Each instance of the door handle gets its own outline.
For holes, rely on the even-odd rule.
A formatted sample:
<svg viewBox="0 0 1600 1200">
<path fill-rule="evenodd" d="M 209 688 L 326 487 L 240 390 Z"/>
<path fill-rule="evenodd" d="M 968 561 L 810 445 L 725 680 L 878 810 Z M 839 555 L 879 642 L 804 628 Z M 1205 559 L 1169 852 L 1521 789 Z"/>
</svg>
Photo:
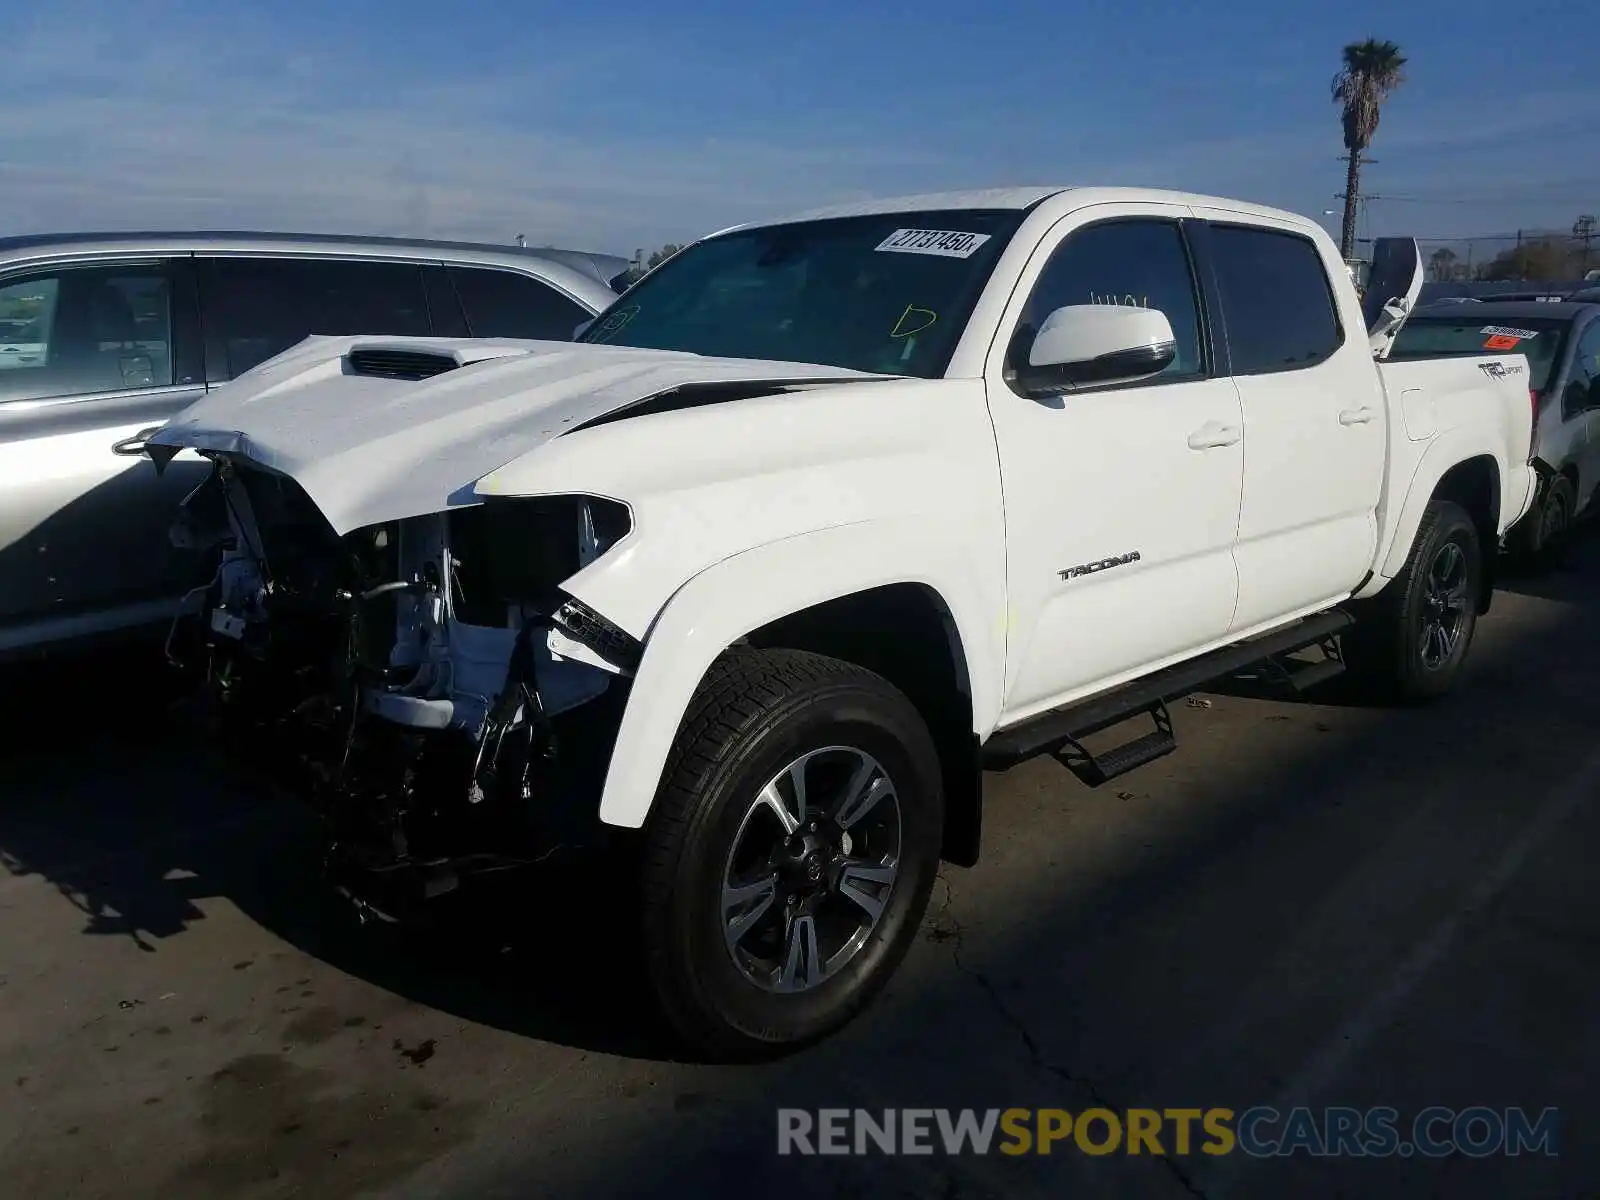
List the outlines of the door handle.
<svg viewBox="0 0 1600 1200">
<path fill-rule="evenodd" d="M 1348 426 L 1363 424 L 1370 422 L 1373 414 L 1370 407 L 1364 406 L 1359 408 L 1342 410 L 1339 414 L 1339 421 L 1341 425 Z"/>
<path fill-rule="evenodd" d="M 1191 449 L 1200 450 L 1229 446 L 1238 443 L 1242 437 L 1242 428 L 1236 425 L 1225 425 L 1211 420 L 1189 436 L 1187 443 Z"/>
<path fill-rule="evenodd" d="M 155 433 L 159 431 L 163 426 L 154 426 L 141 430 L 132 436 L 113 443 L 111 447 L 112 453 L 123 456 L 140 456 L 144 454 L 146 440 Z"/>
</svg>

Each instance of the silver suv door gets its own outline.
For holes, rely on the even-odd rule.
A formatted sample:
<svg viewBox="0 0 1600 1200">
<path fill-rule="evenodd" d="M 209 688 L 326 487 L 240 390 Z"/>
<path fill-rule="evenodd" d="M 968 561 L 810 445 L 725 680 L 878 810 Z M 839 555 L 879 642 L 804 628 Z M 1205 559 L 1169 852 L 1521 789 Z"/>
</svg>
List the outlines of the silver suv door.
<svg viewBox="0 0 1600 1200">
<path fill-rule="evenodd" d="M 204 463 L 186 454 L 159 478 L 139 439 L 205 393 L 192 276 L 185 256 L 24 264 L 0 271 L 0 653 L 164 618 L 186 587 L 197 564 L 172 550 L 166 534 L 176 505 L 204 476 Z"/>
</svg>

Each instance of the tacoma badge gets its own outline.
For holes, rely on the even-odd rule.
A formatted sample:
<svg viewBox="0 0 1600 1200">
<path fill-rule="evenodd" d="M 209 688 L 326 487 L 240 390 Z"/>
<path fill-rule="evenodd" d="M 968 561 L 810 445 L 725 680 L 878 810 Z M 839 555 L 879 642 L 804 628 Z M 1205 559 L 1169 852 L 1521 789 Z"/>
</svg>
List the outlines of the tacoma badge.
<svg viewBox="0 0 1600 1200">
<path fill-rule="evenodd" d="M 1121 555 L 1063 569 L 1057 573 L 1064 580 L 1069 580 L 1115 567 L 1140 561 L 1141 556 L 1138 551 L 1132 551 Z"/>
</svg>

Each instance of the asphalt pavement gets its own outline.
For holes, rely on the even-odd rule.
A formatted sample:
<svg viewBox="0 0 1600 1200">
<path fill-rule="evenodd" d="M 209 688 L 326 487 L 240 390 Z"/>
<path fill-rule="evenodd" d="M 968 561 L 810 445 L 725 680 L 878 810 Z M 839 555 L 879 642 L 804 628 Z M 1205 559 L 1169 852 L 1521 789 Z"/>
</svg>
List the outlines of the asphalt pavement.
<svg viewBox="0 0 1600 1200">
<path fill-rule="evenodd" d="M 458 936 L 430 937 L 359 928 L 318 883 L 313 831 L 294 805 L 221 772 L 167 713 L 167 685 L 146 661 L 105 658 L 88 667 L 5 672 L 8 724 L 0 745 L 0 1194 L 33 1197 L 601 1197 L 605 1196 L 1030 1197 L 1576 1197 L 1600 1194 L 1600 1152 L 1587 1128 L 1600 1113 L 1600 898 L 1589 869 L 1600 841 L 1599 539 L 1586 537 L 1566 572 L 1506 581 L 1480 630 L 1463 692 L 1427 710 L 1380 710 L 1344 701 L 1336 688 L 1307 702 L 1272 698 L 1241 682 L 1175 708 L 1179 752 L 1094 791 L 1046 759 L 988 779 L 984 862 L 943 872 L 918 945 L 882 1001 L 837 1038 L 779 1064 L 729 1067 L 678 1061 L 645 1005 L 642 965 L 625 927 L 625 887 L 599 863 L 570 866 L 534 891 L 505 896 Z M 1085 1153 L 1066 1139 L 1049 1154 L 778 1156 L 779 1108 L 1294 1109 L 1431 1107 L 1558 1110 L 1556 1154 L 1347 1157 Z"/>
</svg>

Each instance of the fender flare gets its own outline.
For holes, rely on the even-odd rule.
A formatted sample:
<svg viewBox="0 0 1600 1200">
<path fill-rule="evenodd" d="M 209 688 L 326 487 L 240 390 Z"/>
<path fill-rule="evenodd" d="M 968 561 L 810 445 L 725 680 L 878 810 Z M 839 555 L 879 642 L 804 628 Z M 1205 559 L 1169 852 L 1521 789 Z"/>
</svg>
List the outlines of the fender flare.
<svg viewBox="0 0 1600 1200">
<path fill-rule="evenodd" d="M 728 646 L 769 622 L 827 601 L 882 586 L 917 583 L 932 590 L 944 604 L 954 624 L 966 664 L 976 733 L 986 732 L 996 720 L 1004 658 L 1004 629 L 988 615 L 1004 611 L 985 604 L 976 568 L 953 557 L 948 536 L 923 521 L 905 518 L 862 522 L 793 536 L 747 550 L 703 569 L 674 593 L 649 629 L 610 759 L 597 813 L 603 825 L 641 828 L 653 805 L 667 757 L 693 695 L 711 664 Z"/>
<path fill-rule="evenodd" d="M 1382 553 L 1378 574 L 1385 583 L 1403 570 L 1427 507 L 1440 483 L 1450 470 L 1469 460 L 1486 457 L 1492 459 L 1496 467 L 1497 490 L 1494 517 L 1496 535 L 1504 532 L 1504 490 L 1507 480 L 1506 464 L 1494 448 L 1473 437 L 1456 435 L 1451 432 L 1443 435 L 1430 444 L 1414 468 L 1404 501 L 1392 526 L 1393 533 Z"/>
</svg>

